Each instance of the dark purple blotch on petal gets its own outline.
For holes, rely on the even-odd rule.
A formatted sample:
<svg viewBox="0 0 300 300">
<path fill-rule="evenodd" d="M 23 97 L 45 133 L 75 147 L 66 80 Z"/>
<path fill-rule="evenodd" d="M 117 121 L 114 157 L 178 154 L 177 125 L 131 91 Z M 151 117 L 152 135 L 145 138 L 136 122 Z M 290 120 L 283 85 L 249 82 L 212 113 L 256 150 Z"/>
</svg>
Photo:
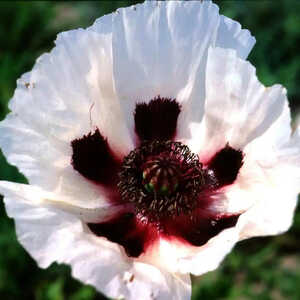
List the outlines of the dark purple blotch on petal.
<svg viewBox="0 0 300 300">
<path fill-rule="evenodd" d="M 203 211 L 199 210 L 194 212 L 192 216 L 181 216 L 175 220 L 171 220 L 165 224 L 165 230 L 167 238 L 177 237 L 178 238 L 185 241 L 194 246 L 201 246 L 205 244 L 212 238 L 218 234 L 225 229 L 235 226 L 239 218 L 240 214 L 224 215 L 208 215 Z"/>
<path fill-rule="evenodd" d="M 136 217 L 135 213 L 124 212 L 112 217 L 112 218 L 106 222 L 95 224 L 89 223 L 88 226 L 93 233 L 98 236 L 105 237 L 110 241 L 117 243 L 122 246 L 123 246 L 126 253 L 129 257 L 138 257 L 145 252 L 147 247 L 154 241 L 156 237 L 156 233 L 150 225 L 140 222 Z"/>
<path fill-rule="evenodd" d="M 237 177 L 239 171 L 243 164 L 243 158 L 244 156 L 242 151 L 233 148 L 227 144 L 224 148 L 217 152 L 211 160 L 208 165 L 209 170 L 213 171 L 214 176 L 217 183 L 219 187 L 221 186 L 228 185 L 233 183 Z"/>
<path fill-rule="evenodd" d="M 177 123 L 178 116 L 180 112 L 180 106 L 175 99 L 165 98 L 158 96 L 147 103 L 137 103 L 134 116 L 135 125 L 135 129 L 136 133 L 141 141 L 164 140 L 172 140 L 175 135 L 176 131 Z"/>
<path fill-rule="evenodd" d="M 86 178 L 99 183 L 108 184 L 115 184 L 117 179 L 118 163 L 114 156 L 109 148 L 108 142 L 103 137 L 97 128 L 94 133 L 90 133 L 86 135 L 81 138 L 73 140 L 71 144 L 73 152 L 71 161 L 73 168 Z"/>
</svg>

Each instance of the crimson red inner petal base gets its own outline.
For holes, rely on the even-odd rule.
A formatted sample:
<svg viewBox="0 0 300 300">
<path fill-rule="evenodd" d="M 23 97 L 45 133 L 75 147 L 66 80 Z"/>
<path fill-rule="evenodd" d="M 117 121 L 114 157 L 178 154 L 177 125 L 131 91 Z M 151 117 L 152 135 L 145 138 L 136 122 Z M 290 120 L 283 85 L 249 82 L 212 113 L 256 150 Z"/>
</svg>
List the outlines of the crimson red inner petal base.
<svg viewBox="0 0 300 300">
<path fill-rule="evenodd" d="M 162 237 L 166 239 L 171 240 L 175 238 L 182 242 L 195 246 L 202 246 L 210 239 L 225 229 L 236 225 L 239 215 L 234 214 L 230 215 L 213 215 L 207 216 L 205 212 L 201 212 L 201 210 L 197 210 L 193 214 L 188 216 L 184 215 L 176 218 L 167 218 L 156 223 L 147 222 L 142 218 L 133 213 L 125 212 L 114 216 L 106 222 L 95 224 L 89 222 L 88 226 L 93 233 L 100 237 L 104 237 L 111 241 L 123 246 L 126 253 L 129 257 L 138 257 L 147 251 L 148 248 L 156 242 L 158 237 Z"/>
<path fill-rule="evenodd" d="M 90 223 L 88 225 L 91 231 L 98 236 L 106 237 L 110 241 L 117 243 L 124 247 L 126 254 L 130 257 L 138 257 L 145 252 L 148 246 L 154 242 L 157 237 L 157 231 L 149 224 L 145 224 L 137 218 L 135 214 L 131 212 L 122 212 L 124 213 L 119 213 L 106 222 L 98 224 L 94 224 Z"/>
</svg>

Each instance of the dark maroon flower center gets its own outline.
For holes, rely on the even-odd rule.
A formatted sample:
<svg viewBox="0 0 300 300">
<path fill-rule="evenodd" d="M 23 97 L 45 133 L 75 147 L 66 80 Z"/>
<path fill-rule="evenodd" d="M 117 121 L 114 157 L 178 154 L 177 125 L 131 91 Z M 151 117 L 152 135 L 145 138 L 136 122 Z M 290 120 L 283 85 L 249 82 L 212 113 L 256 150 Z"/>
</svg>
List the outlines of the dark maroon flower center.
<svg viewBox="0 0 300 300">
<path fill-rule="evenodd" d="M 131 152 L 124 160 L 120 174 L 120 181 L 118 185 L 122 199 L 124 203 L 128 202 L 133 204 L 137 213 L 141 214 L 151 221 L 159 221 L 164 218 L 167 217 L 190 213 L 197 204 L 198 196 L 204 185 L 204 172 L 200 163 L 197 155 L 191 153 L 188 147 L 178 142 L 166 141 L 156 141 L 142 143 L 140 147 Z"/>
<path fill-rule="evenodd" d="M 73 152 L 71 161 L 73 168 L 88 180 L 100 185 L 105 191 L 112 205 L 123 205 L 124 209 L 103 222 L 94 224 L 87 224 L 91 231 L 98 236 L 104 237 L 113 242 L 123 246 L 128 256 L 138 257 L 160 237 L 171 239 L 176 238 L 191 245 L 201 246 L 224 229 L 235 226 L 240 214 L 227 214 L 218 212 L 213 208 L 218 206 L 219 197 L 213 197 L 221 193 L 223 187 L 234 183 L 243 164 L 243 153 L 238 149 L 234 149 L 228 144 L 218 150 L 208 163 L 204 166 L 200 161 L 198 155 L 191 153 L 188 147 L 179 142 L 175 142 L 177 121 L 181 108 L 176 100 L 158 96 L 147 103 L 138 103 L 134 112 L 135 130 L 138 139 L 137 148 L 129 153 L 125 158 L 118 157 L 109 146 L 109 142 L 98 129 L 71 142 Z"/>
</svg>

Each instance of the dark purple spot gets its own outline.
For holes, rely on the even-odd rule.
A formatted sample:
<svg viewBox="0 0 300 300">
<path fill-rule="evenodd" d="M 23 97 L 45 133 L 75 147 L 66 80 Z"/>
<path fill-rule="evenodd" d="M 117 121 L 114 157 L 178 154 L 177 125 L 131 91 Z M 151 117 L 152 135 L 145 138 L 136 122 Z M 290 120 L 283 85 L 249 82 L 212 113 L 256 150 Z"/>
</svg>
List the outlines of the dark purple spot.
<svg viewBox="0 0 300 300">
<path fill-rule="evenodd" d="M 162 140 L 172 140 L 175 134 L 177 125 L 177 119 L 180 112 L 180 107 L 178 103 L 175 99 L 163 98 L 159 96 L 151 100 L 148 104 L 144 103 L 138 103 L 136 106 L 134 118 L 135 122 L 135 129 L 137 134 L 141 141 Z"/>
<path fill-rule="evenodd" d="M 82 138 L 73 140 L 71 144 L 73 151 L 72 158 L 72 162 L 73 168 L 86 178 L 100 183 L 107 184 L 115 184 L 117 179 L 118 163 L 111 152 L 108 145 L 107 140 L 105 140 L 101 134 L 98 129 L 93 133 L 89 133 L 88 135 L 84 135 Z"/>
<path fill-rule="evenodd" d="M 218 234 L 225 229 L 235 226 L 237 222 L 240 215 L 217 215 L 213 216 L 212 214 L 205 212 L 201 210 L 196 211 L 191 218 L 191 216 L 183 216 L 179 217 L 175 220 L 171 220 L 165 223 L 165 232 L 168 238 L 176 237 L 182 239 L 186 241 L 194 246 L 201 246 L 208 242 L 212 238 Z"/>
<path fill-rule="evenodd" d="M 216 153 L 208 165 L 208 169 L 212 171 L 218 186 L 228 185 L 233 183 L 237 177 L 239 171 L 243 164 L 243 158 L 244 156 L 242 150 L 237 150 L 231 147 L 227 144 L 223 149 Z"/>
<path fill-rule="evenodd" d="M 142 223 L 137 219 L 135 214 L 131 213 L 122 213 L 103 223 L 95 224 L 88 224 L 91 231 L 98 236 L 106 237 L 109 240 L 123 246 L 126 252 L 129 257 L 138 257 L 145 252 L 147 247 L 154 241 L 156 237 L 156 233 L 154 229 L 149 225 Z"/>
</svg>

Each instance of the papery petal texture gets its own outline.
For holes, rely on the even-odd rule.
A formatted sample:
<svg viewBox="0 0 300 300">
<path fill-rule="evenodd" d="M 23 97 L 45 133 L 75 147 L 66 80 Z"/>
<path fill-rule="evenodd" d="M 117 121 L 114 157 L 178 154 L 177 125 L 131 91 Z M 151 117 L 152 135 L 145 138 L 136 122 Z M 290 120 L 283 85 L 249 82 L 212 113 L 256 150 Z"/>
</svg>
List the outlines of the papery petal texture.
<svg viewBox="0 0 300 300">
<path fill-rule="evenodd" d="M 223 194 L 224 208 L 230 211 L 245 211 L 240 220 L 248 229 L 252 228 L 252 233 L 246 233 L 242 229 L 241 236 L 248 237 L 262 235 L 278 234 L 287 230 L 291 224 L 299 190 L 299 169 L 297 165 L 290 164 L 286 161 L 291 157 L 289 152 L 293 150 L 293 158 L 296 162 L 299 151 L 296 140 L 296 134 L 291 137 L 291 119 L 285 89 L 279 85 L 266 88 L 259 82 L 256 76 L 254 67 L 248 62 L 241 60 L 235 51 L 218 48 L 210 48 L 208 59 L 206 90 L 207 94 L 204 119 L 201 125 L 200 135 L 198 140 L 199 154 L 203 162 L 208 161 L 212 155 L 227 143 L 236 148 L 244 150 L 244 164 L 234 185 L 226 187 Z"/>
<path fill-rule="evenodd" d="M 223 17 L 218 14 L 218 7 L 209 1 L 204 1 L 201 6 L 195 1 L 169 1 L 163 2 L 147 1 L 142 5 L 138 5 L 130 9 L 120 9 L 114 19 L 113 26 L 113 48 L 115 83 L 116 91 L 128 118 L 129 128 L 133 124 L 132 119 L 135 103 L 141 101 L 147 102 L 159 94 L 164 97 L 175 98 L 184 106 L 180 117 L 181 121 L 178 127 L 178 140 L 185 139 L 191 136 L 188 126 L 190 122 L 200 121 L 203 115 L 203 106 L 205 95 L 205 71 L 208 47 L 217 45 L 229 48 L 236 48 L 237 52 L 243 57 L 247 56 L 256 41 L 247 30 L 243 30 L 234 22 L 223 22 Z"/>
<path fill-rule="evenodd" d="M 12 111 L 9 119 L 5 120 L 2 126 L 8 127 L 15 132 L 9 132 L 4 139 L 12 134 L 18 138 L 23 138 L 23 147 L 16 151 L 5 150 L 12 143 L 7 139 L 3 141 L 3 150 L 11 164 L 15 164 L 16 154 L 25 150 L 28 157 L 27 167 L 35 170 L 38 174 L 32 179 L 33 173 L 19 165 L 21 170 L 33 184 L 37 183 L 52 190 L 56 188 L 64 192 L 70 190 L 74 187 L 74 193 L 81 191 L 88 194 L 94 189 L 90 186 L 84 187 L 87 183 L 77 179 L 69 163 L 71 152 L 70 141 L 89 132 L 95 127 L 100 127 L 104 136 L 110 140 L 110 144 L 118 156 L 123 157 L 132 147 L 132 139 L 122 120 L 117 101 L 113 99 L 114 93 L 112 74 L 111 36 L 104 36 L 91 31 L 83 30 L 75 30 L 70 32 L 60 34 L 56 42 L 57 46 L 52 50 L 50 54 L 46 54 L 39 58 L 33 70 L 22 77 L 18 82 L 18 86 L 9 107 Z M 39 148 L 41 158 L 34 153 L 29 153 L 35 149 L 29 145 L 45 145 L 46 152 Z M 16 135 L 17 130 L 27 131 L 36 140 L 25 138 L 23 133 Z M 43 159 L 48 168 L 35 167 L 34 163 L 41 164 Z M 10 159 L 9 154 L 14 152 L 14 159 Z M 34 107 L 34 109 L 26 110 L 27 106 Z M 106 97 L 109 101 L 98 101 Z M 109 121 L 115 117 L 114 125 Z M 118 119 L 120 126 L 115 126 Z M 46 172 L 38 172 L 43 169 Z M 76 192 L 76 186 L 80 187 Z"/>
<path fill-rule="evenodd" d="M 189 299 L 192 293 L 189 273 L 200 275 L 215 269 L 239 240 L 255 236 L 276 234 L 286 231 L 291 224 L 300 186 L 300 129 L 292 133 L 290 123 L 291 119 L 285 89 L 279 85 L 266 88 L 258 80 L 254 68 L 246 59 L 255 42 L 249 31 L 241 28 L 240 24 L 219 14 L 218 7 L 210 1 L 147 1 L 141 4 L 120 10 L 97 20 L 90 28 L 69 31 L 59 34 L 53 50 L 38 59 L 32 71 L 25 74 L 18 80 L 15 93 L 9 105 L 11 111 L 0 125 L 0 145 L 9 163 L 16 165 L 29 180 L 30 186 L 0 181 L 0 187 L 8 216 L 15 219 L 18 240 L 44 269 L 54 262 L 71 264 L 73 276 L 113 298 L 138 299 Z M 186 185 L 201 177 L 203 188 L 195 201 L 201 202 L 194 208 L 187 197 L 178 198 L 189 203 L 188 212 L 153 220 L 141 211 L 133 210 L 134 202 L 124 201 L 120 171 L 132 153 L 141 153 L 143 143 L 156 139 L 174 145 L 184 144 L 197 158 L 199 172 Z M 143 195 L 155 188 L 152 181 L 145 183 L 147 178 L 156 179 L 164 174 L 164 184 L 171 175 L 171 185 L 166 184 L 164 192 L 174 192 L 183 187 L 175 180 L 183 179 L 176 172 L 191 156 L 186 149 L 178 164 L 167 157 L 165 149 L 161 161 L 149 155 L 138 178 L 143 184 Z M 136 238 L 141 240 L 140 249 L 131 249 L 126 245 Z M 157 163 L 173 162 L 170 168 L 157 170 Z M 101 172 L 88 172 L 93 166 L 102 168 Z M 81 160 L 79 152 L 83 149 L 88 158 Z M 223 174 L 227 167 L 231 168 L 227 177 Z M 124 216 L 126 222 L 113 221 Z M 172 127 L 167 130 L 159 129 L 162 125 Z M 230 162 L 224 161 L 223 152 Z M 113 228 L 123 224 L 124 228 Z"/>
<path fill-rule="evenodd" d="M 99 239 L 91 234 L 80 218 L 70 207 L 64 210 L 56 203 L 51 200 L 52 194 L 35 187 L 1 181 L 0 186 L 0 192 L 5 194 L 5 205 L 8 216 L 15 218 L 18 240 L 23 246 L 36 260 L 40 267 L 46 268 L 54 261 L 61 263 L 69 263 L 72 267 L 72 274 L 77 278 L 88 284 L 95 286 L 98 290 L 114 298 L 137 299 L 165 299 L 169 297 L 173 299 L 189 299 L 191 291 L 189 275 L 169 274 L 150 265 L 128 260 L 120 247 L 103 239 Z M 104 214 L 109 208 L 104 206 L 101 211 L 102 217 L 105 218 Z"/>
<path fill-rule="evenodd" d="M 224 191 L 223 200 L 225 209 L 231 211 L 244 211 L 236 226 L 236 231 L 239 235 L 238 240 L 244 239 L 249 237 L 279 234 L 288 230 L 292 222 L 299 191 L 299 142 L 296 132 L 291 136 L 291 118 L 285 89 L 278 85 L 267 88 L 263 87 L 257 80 L 254 69 L 250 64 L 239 59 L 234 51 L 215 48 L 209 53 L 215 58 L 208 59 L 207 74 L 209 78 L 207 89 L 208 96 L 206 104 L 208 112 L 205 116 L 205 120 L 201 126 L 205 127 L 201 134 L 205 135 L 205 130 L 213 130 L 202 140 L 206 147 L 219 148 L 227 142 L 242 149 L 245 155 L 244 164 L 234 185 L 227 187 Z M 208 137 L 213 134 L 216 139 L 209 141 Z M 210 156 L 209 150 L 207 153 L 199 151 L 205 156 Z M 223 91 L 222 95 L 218 94 L 219 90 Z M 237 240 L 231 238 L 234 244 Z M 217 140 L 218 134 L 222 139 Z M 218 65 L 217 55 L 220 60 Z M 194 273 L 199 275 L 199 270 Z M 222 133 L 218 132 L 221 127 Z M 209 92 L 211 87 L 211 97 Z M 222 102 L 222 106 L 217 104 Z"/>
</svg>

